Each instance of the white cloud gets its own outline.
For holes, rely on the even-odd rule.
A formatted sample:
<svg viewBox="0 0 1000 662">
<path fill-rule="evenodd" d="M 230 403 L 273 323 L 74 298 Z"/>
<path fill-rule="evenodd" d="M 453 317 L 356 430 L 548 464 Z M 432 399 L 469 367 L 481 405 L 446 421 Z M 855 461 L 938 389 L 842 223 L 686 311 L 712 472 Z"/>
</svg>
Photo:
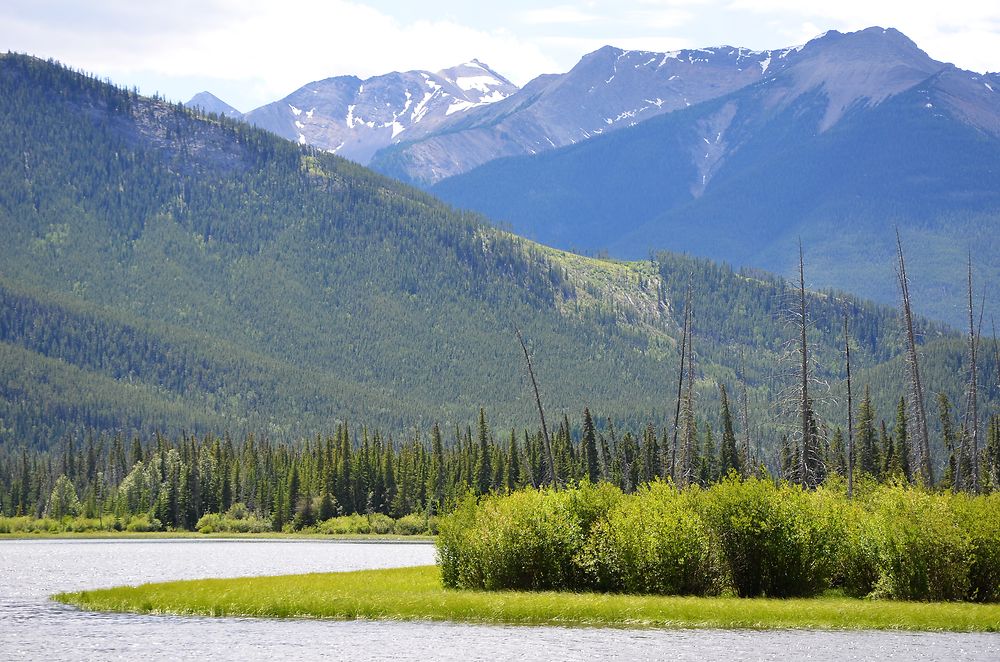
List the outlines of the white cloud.
<svg viewBox="0 0 1000 662">
<path fill-rule="evenodd" d="M 312 80 L 343 74 L 370 76 L 401 69 L 441 69 L 477 56 L 520 85 L 542 72 L 565 72 L 583 55 L 605 44 L 657 51 L 724 44 L 764 49 L 799 44 L 828 29 L 854 30 L 874 25 L 899 28 L 933 57 L 976 71 L 1000 70 L 1000 3 L 963 0 L 934 3 L 891 0 L 589 0 L 571 3 L 559 0 L 540 6 L 530 0 L 506 0 L 502 8 L 453 0 L 416 9 L 386 0 L 304 0 L 280 4 L 267 0 L 173 0 L 169 3 L 126 0 L 5 0 L 0 3 L 0 42 L 2 48 L 50 57 L 128 85 L 139 84 L 144 92 L 160 91 L 180 100 L 206 87 L 223 92 L 223 98 L 244 110 L 282 96 Z"/>
<path fill-rule="evenodd" d="M 112 0 L 79 10 L 74 0 L 36 2 L 15 0 L 0 5 L 0 42 L 7 48 L 53 58 L 124 83 L 142 71 L 163 77 L 241 80 L 254 87 L 261 103 L 287 93 L 309 81 L 342 74 L 366 76 L 404 69 L 440 69 L 478 56 L 517 83 L 523 83 L 542 70 L 559 68 L 538 47 L 506 31 L 473 29 L 450 20 L 420 20 L 404 24 L 375 9 L 344 0 L 301 0 L 292 5 L 261 0 L 185 0 L 171 4 Z"/>
<path fill-rule="evenodd" d="M 835 2 L 803 2 L 799 0 L 731 0 L 726 6 L 726 11 L 738 11 L 773 17 L 783 17 L 786 27 L 781 31 L 802 39 L 808 36 L 803 32 L 821 24 L 820 32 L 830 29 L 853 31 L 876 25 L 897 28 L 915 42 L 932 57 L 953 63 L 964 68 L 980 71 L 998 67 L 997 54 L 1000 50 L 1000 3 L 977 0 L 949 0 L 945 2 L 914 2 L 910 0 L 839 0 Z M 796 22 L 803 27 L 797 32 L 794 28 Z"/>
<path fill-rule="evenodd" d="M 577 6 L 565 5 L 560 5 L 546 8 L 528 10 L 520 13 L 519 18 L 522 22 L 534 25 L 584 23 L 598 20 L 602 17 L 595 14 L 582 11 Z"/>
</svg>

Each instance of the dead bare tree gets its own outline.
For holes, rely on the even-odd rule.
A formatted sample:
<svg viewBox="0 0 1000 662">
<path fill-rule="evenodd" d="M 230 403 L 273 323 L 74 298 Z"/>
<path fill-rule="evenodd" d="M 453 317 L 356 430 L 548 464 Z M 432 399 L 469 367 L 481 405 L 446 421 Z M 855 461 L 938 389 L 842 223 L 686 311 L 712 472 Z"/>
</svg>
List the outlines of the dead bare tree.
<svg viewBox="0 0 1000 662">
<path fill-rule="evenodd" d="M 689 305 L 689 312 L 687 316 L 686 333 L 687 338 L 686 375 L 686 388 L 682 402 L 681 415 L 684 431 L 682 442 L 681 468 L 678 482 L 679 486 L 687 486 L 694 482 L 696 475 L 696 468 L 694 464 L 694 456 L 696 449 L 696 430 L 694 406 L 694 391 L 693 387 L 694 379 L 693 348 L 693 311 Z"/>
<path fill-rule="evenodd" d="M 799 467 L 799 480 L 804 486 L 815 487 L 818 482 L 818 466 L 821 461 L 812 405 L 809 393 L 810 374 L 809 369 L 809 354 L 807 334 L 809 321 L 804 280 L 804 260 L 801 239 L 799 245 L 799 285 L 797 295 L 798 302 L 797 323 L 799 335 L 798 351 L 800 360 L 798 403 L 801 427 L 800 431 L 801 439 L 798 461 Z"/>
<path fill-rule="evenodd" d="M 848 323 L 847 305 L 845 301 L 844 322 L 844 331 L 846 371 L 848 435 L 847 456 L 847 494 L 849 499 L 853 497 L 853 485 L 855 456 L 853 426 L 853 409 L 849 329 Z"/>
<path fill-rule="evenodd" d="M 978 444 L 979 432 L 978 409 L 978 395 L 977 388 L 978 378 L 977 361 L 978 343 L 974 320 L 973 288 L 971 250 L 968 261 L 968 301 L 969 327 L 969 357 L 970 373 L 968 389 L 969 433 L 971 444 L 970 462 L 972 474 L 972 489 L 974 493 L 979 493 L 979 453 Z"/>
<path fill-rule="evenodd" d="M 539 413 L 545 448 L 550 484 L 556 486 L 557 482 L 554 464 L 554 457 L 550 438 L 548 433 L 542 404 L 536 379 L 534 373 L 532 362 L 521 332 L 519 328 L 515 327 L 515 332 L 524 354 L 530 379 L 532 384 L 537 408 Z"/>
<path fill-rule="evenodd" d="M 966 398 L 961 434 L 961 441 L 957 461 L 957 473 L 954 486 L 958 490 L 963 489 L 966 467 L 971 475 L 971 488 L 974 493 L 978 493 L 980 489 L 980 462 L 979 441 L 980 435 L 978 409 L 978 351 L 981 338 L 982 323 L 985 306 L 985 289 L 981 307 L 978 328 L 975 324 L 973 297 L 971 254 L 970 251 L 968 265 L 968 302 L 969 324 L 969 344 L 968 348 L 969 378 L 965 394 Z"/>
<path fill-rule="evenodd" d="M 921 382 L 910 298 L 903 251 L 898 227 L 896 231 L 898 264 L 897 273 L 902 295 L 902 308 L 907 345 L 907 362 L 910 374 L 910 387 L 909 410 L 913 425 L 912 446 L 917 469 L 916 473 L 919 482 L 928 487 L 934 485 L 933 474 L 930 458 L 928 427 L 924 399 L 923 386 Z"/>
<path fill-rule="evenodd" d="M 679 428 L 687 346 L 692 292 L 691 284 L 689 280 L 685 299 L 680 357 L 678 369 L 678 384 L 675 405 L 675 414 L 673 424 L 673 437 L 671 447 L 669 463 L 664 463 L 663 471 L 677 482 L 676 467 Z"/>
</svg>

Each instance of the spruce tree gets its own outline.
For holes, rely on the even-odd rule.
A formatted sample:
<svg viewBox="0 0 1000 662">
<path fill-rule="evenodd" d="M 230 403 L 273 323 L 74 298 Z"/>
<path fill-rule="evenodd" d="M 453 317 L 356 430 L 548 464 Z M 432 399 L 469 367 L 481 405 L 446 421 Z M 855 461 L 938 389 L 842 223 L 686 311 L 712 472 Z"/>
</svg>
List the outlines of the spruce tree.
<svg viewBox="0 0 1000 662">
<path fill-rule="evenodd" d="M 490 445 L 490 433 L 486 423 L 484 409 L 480 408 L 478 424 L 478 448 L 476 462 L 476 492 L 479 494 L 485 494 L 489 492 L 492 484 L 493 472 Z"/>
<path fill-rule="evenodd" d="M 595 427 L 588 407 L 585 407 L 584 412 L 583 435 L 583 448 L 586 464 L 586 476 L 591 483 L 597 483 L 601 476 L 598 458 L 597 444 Z"/>
<path fill-rule="evenodd" d="M 436 422 L 431 431 L 432 444 L 431 455 L 431 465 L 429 475 L 430 484 L 428 488 L 428 496 L 435 505 L 439 509 L 444 500 L 445 492 L 445 475 L 446 469 L 445 464 L 443 443 L 440 428 Z"/>
<path fill-rule="evenodd" d="M 721 403 L 722 436 L 719 455 L 719 476 L 723 477 L 734 471 L 739 474 L 743 474 L 743 466 L 737 449 L 737 445 L 727 392 L 725 385 L 719 384 Z"/>
<path fill-rule="evenodd" d="M 856 431 L 856 437 L 858 449 L 858 461 L 860 471 L 874 477 L 878 477 L 881 473 L 881 469 L 878 448 L 878 440 L 875 425 L 876 414 L 871 399 L 870 387 L 866 384 L 862 400 L 859 406 Z"/>
<path fill-rule="evenodd" d="M 717 469 L 717 457 L 713 432 L 710 424 L 706 423 L 703 438 L 703 444 L 700 455 L 698 483 L 703 487 L 707 487 L 718 478 Z"/>
<path fill-rule="evenodd" d="M 951 414 L 952 404 L 945 393 L 940 392 L 937 397 L 942 439 L 942 446 L 947 453 L 948 461 L 941 483 L 941 487 L 950 488 L 954 486 L 958 467 L 958 451 L 954 426 Z"/>
<path fill-rule="evenodd" d="M 829 469 L 841 476 L 847 475 L 847 466 L 843 433 L 839 425 L 835 430 L 830 445 L 828 458 L 826 463 Z"/>
<path fill-rule="evenodd" d="M 901 398 L 897 410 L 897 415 L 896 426 L 894 430 L 894 435 L 896 442 L 895 447 L 895 451 L 898 457 L 894 464 L 897 464 L 899 469 L 904 477 L 909 481 L 913 479 L 910 458 L 910 437 L 907 425 L 907 411 L 905 398 Z"/>
</svg>

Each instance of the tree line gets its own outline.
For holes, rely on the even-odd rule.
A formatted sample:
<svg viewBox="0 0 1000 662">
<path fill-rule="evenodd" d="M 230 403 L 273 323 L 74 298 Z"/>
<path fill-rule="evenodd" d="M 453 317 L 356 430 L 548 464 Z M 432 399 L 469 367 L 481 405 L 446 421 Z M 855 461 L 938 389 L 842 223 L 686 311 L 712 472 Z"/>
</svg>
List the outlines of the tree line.
<svg viewBox="0 0 1000 662">
<path fill-rule="evenodd" d="M 653 426 L 620 432 L 605 418 L 599 426 L 587 408 L 578 422 L 563 416 L 551 434 L 551 465 L 541 430 L 494 430 L 482 409 L 475 424 L 444 432 L 435 424 L 428 433 L 415 431 L 404 440 L 341 422 L 333 434 L 290 444 L 248 436 L 237 439 L 210 435 L 169 438 L 159 435 L 145 443 L 116 436 L 69 440 L 50 450 L 0 448 L 0 515 L 60 518 L 75 516 L 126 523 L 130 518 L 145 516 L 159 528 L 192 530 L 203 515 L 240 509 L 268 520 L 274 530 L 299 529 L 338 515 L 381 513 L 396 518 L 415 513 L 431 515 L 451 510 L 465 495 L 514 491 L 526 487 L 556 485 L 608 482 L 629 494 L 653 480 L 670 477 L 675 483 L 709 486 L 731 474 L 800 482 L 794 450 L 786 438 L 776 467 L 743 444 L 725 386 L 720 386 L 722 406 L 716 423 L 700 418 L 694 422 L 693 442 L 678 448 L 669 429 Z M 906 418 L 901 404 L 893 425 L 878 417 L 867 390 L 858 407 L 855 430 L 858 450 L 856 476 L 882 482 L 913 480 Z M 959 463 L 954 410 L 946 396 L 939 397 L 939 413 L 949 436 L 940 442 L 953 452 L 936 488 L 973 485 L 970 462 Z M 1000 414 L 989 417 L 979 485 L 982 491 L 1000 491 Z M 821 479 L 848 474 L 843 430 L 821 433 Z"/>
</svg>

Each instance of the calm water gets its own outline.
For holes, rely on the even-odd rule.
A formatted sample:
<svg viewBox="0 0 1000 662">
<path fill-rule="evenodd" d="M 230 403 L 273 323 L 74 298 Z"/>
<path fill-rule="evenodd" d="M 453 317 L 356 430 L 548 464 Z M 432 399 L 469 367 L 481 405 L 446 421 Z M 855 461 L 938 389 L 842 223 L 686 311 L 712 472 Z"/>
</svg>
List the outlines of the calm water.
<svg viewBox="0 0 1000 662">
<path fill-rule="evenodd" d="M 173 579 L 343 570 L 427 564 L 433 562 L 433 547 L 419 544 L 363 544 L 338 542 L 189 540 L 123 541 L 40 540 L 36 541 L 0 541 L 0 660 L 270 660 L 293 659 L 372 660 L 588 660 L 800 660 L 1000 660 L 1000 635 L 863 633 L 800 631 L 758 632 L 686 630 L 672 631 L 499 627 L 422 623 L 190 618 L 85 613 L 46 600 L 54 592 Z"/>
</svg>

